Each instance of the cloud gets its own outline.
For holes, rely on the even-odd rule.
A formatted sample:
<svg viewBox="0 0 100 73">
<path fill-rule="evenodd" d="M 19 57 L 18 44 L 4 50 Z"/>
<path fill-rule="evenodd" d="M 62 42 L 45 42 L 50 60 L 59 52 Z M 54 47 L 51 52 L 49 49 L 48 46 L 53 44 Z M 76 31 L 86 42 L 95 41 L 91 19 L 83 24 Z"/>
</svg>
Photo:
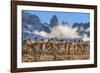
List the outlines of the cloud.
<svg viewBox="0 0 100 73">
<path fill-rule="evenodd" d="M 90 28 L 88 28 L 84 31 L 86 32 L 90 32 Z"/>
<path fill-rule="evenodd" d="M 90 41 L 90 38 L 85 34 L 83 34 L 83 36 L 82 40 L 85 41 Z"/>
<path fill-rule="evenodd" d="M 57 25 L 59 26 L 55 26 L 52 28 L 50 33 L 47 33 L 43 31 L 38 32 L 40 31 L 34 31 L 33 33 L 44 37 L 47 38 L 56 38 L 54 37 L 59 38 L 69 38 L 73 39 L 77 38 L 81 38 L 78 33 L 77 30 L 77 28 L 73 28 L 68 26 L 69 25 Z"/>
<path fill-rule="evenodd" d="M 41 32 L 37 31 L 32 32 L 34 33 L 41 36 L 46 37 L 47 35 L 47 33 L 43 31 L 39 31 Z"/>
<path fill-rule="evenodd" d="M 89 32 L 90 32 L 90 27 L 86 29 L 85 29 L 82 27 L 80 27 L 80 31 Z"/>
</svg>

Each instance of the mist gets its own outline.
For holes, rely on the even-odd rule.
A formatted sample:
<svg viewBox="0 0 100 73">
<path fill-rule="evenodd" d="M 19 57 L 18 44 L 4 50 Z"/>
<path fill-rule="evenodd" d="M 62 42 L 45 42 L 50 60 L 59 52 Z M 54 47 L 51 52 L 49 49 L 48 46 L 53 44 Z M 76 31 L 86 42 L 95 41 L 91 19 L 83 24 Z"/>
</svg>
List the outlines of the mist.
<svg viewBox="0 0 100 73">
<path fill-rule="evenodd" d="M 37 31 L 34 31 L 33 33 L 41 36 L 47 38 L 69 38 L 73 39 L 77 38 L 81 38 L 81 35 L 80 37 L 77 31 L 77 28 L 73 28 L 67 25 L 61 25 L 63 24 L 56 26 L 55 25 L 52 29 L 51 27 L 51 32 L 49 33 L 43 32 L 45 31 L 39 31 L 41 32 Z"/>
</svg>

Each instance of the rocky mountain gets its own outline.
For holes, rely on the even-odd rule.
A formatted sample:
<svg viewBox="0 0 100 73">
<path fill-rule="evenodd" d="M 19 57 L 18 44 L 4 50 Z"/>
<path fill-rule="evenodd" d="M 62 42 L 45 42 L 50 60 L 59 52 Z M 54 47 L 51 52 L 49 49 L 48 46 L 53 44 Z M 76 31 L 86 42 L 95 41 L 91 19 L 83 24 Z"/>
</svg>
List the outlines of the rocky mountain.
<svg viewBox="0 0 100 73">
<path fill-rule="evenodd" d="M 51 18 L 50 24 L 51 28 L 58 25 L 58 20 L 56 15 L 52 15 L 54 16 Z"/>
<path fill-rule="evenodd" d="M 78 27 L 78 30 L 80 30 L 82 26 L 83 29 L 86 29 L 90 27 L 90 23 L 89 22 L 87 23 L 74 23 L 72 27 L 74 27 L 72 28 Z"/>
<path fill-rule="evenodd" d="M 39 31 L 50 32 L 51 31 L 49 26 L 47 24 L 41 23 L 41 21 L 38 16 L 30 14 L 31 13 L 27 13 L 23 12 L 22 15 L 22 29 L 23 33 L 22 31 L 23 37 L 24 39 L 25 37 L 25 39 L 29 37 L 32 38 L 33 38 L 36 36 L 37 37 L 41 37 L 32 33 L 35 31 Z M 33 36 L 34 34 L 34 37 Z"/>
<path fill-rule="evenodd" d="M 42 24 L 41 21 L 38 16 L 27 13 L 23 13 L 22 18 L 22 23 L 23 29 L 27 29 L 31 31 L 35 31 L 36 30 L 41 31 L 50 32 L 50 27 L 49 29 L 48 25 Z"/>
<path fill-rule="evenodd" d="M 89 38 L 90 34 L 90 31 L 86 31 L 88 28 L 89 30 L 90 25 L 89 21 L 88 23 L 74 23 L 72 27 L 73 28 L 78 28 L 77 31 L 80 35 L 86 34 Z"/>
</svg>

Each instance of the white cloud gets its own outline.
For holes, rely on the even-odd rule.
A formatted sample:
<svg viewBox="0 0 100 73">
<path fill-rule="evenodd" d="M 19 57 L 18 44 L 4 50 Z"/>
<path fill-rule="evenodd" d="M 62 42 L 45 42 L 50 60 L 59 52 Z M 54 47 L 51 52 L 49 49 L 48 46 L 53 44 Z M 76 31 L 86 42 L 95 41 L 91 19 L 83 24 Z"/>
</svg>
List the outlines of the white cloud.
<svg viewBox="0 0 100 73">
<path fill-rule="evenodd" d="M 43 31 L 39 32 L 40 31 L 35 31 L 32 33 L 34 33 L 41 36 L 46 37 L 47 35 L 47 33 Z"/>
<path fill-rule="evenodd" d="M 90 32 L 90 27 L 84 30 L 83 26 L 82 28 L 81 26 L 80 31 Z"/>
<path fill-rule="evenodd" d="M 86 32 L 90 32 L 90 28 L 88 28 L 84 31 Z"/>
<path fill-rule="evenodd" d="M 47 33 L 43 31 L 38 32 L 40 31 L 36 31 L 32 32 L 34 33 L 41 36 L 48 38 L 55 38 L 53 37 L 60 38 L 69 38 L 73 39 L 76 38 L 80 38 L 80 37 L 76 30 L 78 29 L 76 28 L 72 28 L 66 25 L 60 25 L 56 26 L 52 28 L 50 33 Z"/>
<path fill-rule="evenodd" d="M 85 41 L 90 41 L 90 38 L 85 34 L 84 33 L 82 40 Z"/>
</svg>

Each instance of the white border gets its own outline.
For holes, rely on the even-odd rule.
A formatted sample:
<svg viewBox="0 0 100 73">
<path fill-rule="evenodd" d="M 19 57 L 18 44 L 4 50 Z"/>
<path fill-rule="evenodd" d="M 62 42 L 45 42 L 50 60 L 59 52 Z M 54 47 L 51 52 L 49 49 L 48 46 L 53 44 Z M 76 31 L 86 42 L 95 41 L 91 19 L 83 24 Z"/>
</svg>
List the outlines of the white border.
<svg viewBox="0 0 100 73">
<path fill-rule="evenodd" d="M 17 8 L 17 68 L 26 68 L 35 67 L 39 67 L 54 66 L 69 65 L 75 65 L 90 64 L 94 64 L 94 10 L 90 9 L 83 9 L 69 8 L 64 8 L 50 7 L 46 7 L 32 6 L 24 6 L 18 5 Z M 38 62 L 26 63 L 22 63 L 21 60 L 22 55 L 21 48 L 22 47 L 21 44 L 22 46 L 21 41 L 22 41 L 21 38 L 22 35 L 21 34 L 22 31 L 21 30 L 22 26 L 21 28 L 22 23 L 21 25 L 22 21 L 21 20 L 21 10 L 24 10 L 22 9 L 27 10 L 31 10 L 46 11 L 58 11 L 62 12 L 60 11 L 65 12 L 80 12 L 84 13 L 82 12 L 86 13 L 90 13 L 90 25 L 91 23 L 90 28 L 90 32 L 91 30 L 90 35 L 90 59 L 88 60 L 80 60 L 66 61 L 57 61 L 43 62 Z"/>
</svg>

